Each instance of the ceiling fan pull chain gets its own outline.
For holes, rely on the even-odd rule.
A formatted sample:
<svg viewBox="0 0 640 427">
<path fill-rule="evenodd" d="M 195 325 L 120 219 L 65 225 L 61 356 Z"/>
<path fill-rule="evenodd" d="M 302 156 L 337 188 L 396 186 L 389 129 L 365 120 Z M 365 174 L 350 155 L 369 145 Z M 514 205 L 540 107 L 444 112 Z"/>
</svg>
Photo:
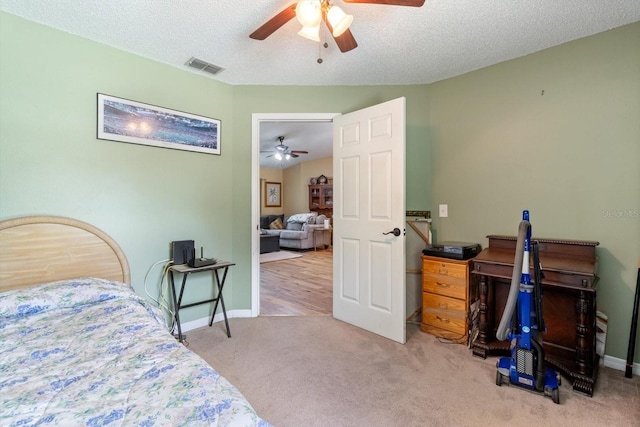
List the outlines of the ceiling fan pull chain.
<svg viewBox="0 0 640 427">
<path fill-rule="evenodd" d="M 318 44 L 318 49 L 319 49 L 317 62 L 319 63 L 317 64 L 322 64 L 323 62 L 323 60 L 321 56 L 322 48 L 323 46 L 325 49 L 328 48 L 328 44 L 325 38 L 325 40 L 319 43 Z"/>
<path fill-rule="evenodd" d="M 322 47 L 321 49 L 322 42 L 319 42 L 318 45 L 318 57 L 317 62 L 318 64 L 322 64 L 323 62 L 322 55 L 321 57 Z M 326 42 L 325 43 L 326 45 Z"/>
</svg>

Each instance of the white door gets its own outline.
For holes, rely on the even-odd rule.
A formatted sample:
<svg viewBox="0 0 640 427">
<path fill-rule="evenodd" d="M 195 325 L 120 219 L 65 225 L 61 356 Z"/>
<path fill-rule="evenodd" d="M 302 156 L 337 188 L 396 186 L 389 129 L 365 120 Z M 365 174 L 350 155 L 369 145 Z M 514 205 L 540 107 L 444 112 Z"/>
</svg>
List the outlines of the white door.
<svg viewBox="0 0 640 427">
<path fill-rule="evenodd" d="M 333 314 L 336 318 L 401 343 L 406 343 L 406 308 L 404 224 L 405 218 L 405 97 L 394 100 L 334 118 L 334 143 L 333 154 L 334 192 L 333 221 L 334 233 Z M 396 227 L 400 232 L 398 236 L 391 233 Z"/>
</svg>

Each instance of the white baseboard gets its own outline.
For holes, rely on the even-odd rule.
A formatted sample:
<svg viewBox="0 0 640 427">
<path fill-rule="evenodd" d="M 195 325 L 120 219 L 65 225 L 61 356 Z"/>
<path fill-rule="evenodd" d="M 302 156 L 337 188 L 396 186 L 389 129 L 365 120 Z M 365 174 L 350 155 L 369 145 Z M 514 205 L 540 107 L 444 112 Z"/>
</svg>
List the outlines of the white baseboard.
<svg viewBox="0 0 640 427">
<path fill-rule="evenodd" d="M 622 371 L 626 371 L 626 360 L 609 356 L 605 354 L 604 357 L 604 366 L 614 369 Z M 632 370 L 632 375 L 640 375 L 640 363 L 634 363 Z"/>
<path fill-rule="evenodd" d="M 624 371 L 626 370 L 626 360 L 610 356 L 604 354 L 604 366 L 610 368 L 617 370 Z M 209 318 L 207 317 L 188 322 L 182 324 L 182 331 L 185 332 L 202 327 L 208 326 Z M 227 316 L 229 319 L 234 318 L 248 318 L 253 317 L 250 309 L 243 309 L 241 310 L 233 310 L 227 311 Z M 632 375 L 640 375 L 640 363 L 634 363 L 632 371 Z M 216 323 L 224 320 L 223 313 L 217 313 L 214 319 L 214 323 Z"/>
<path fill-rule="evenodd" d="M 204 318 L 196 319 L 196 320 L 184 323 L 181 322 L 181 329 L 183 333 L 195 329 L 206 326 L 208 326 L 209 320 L 209 316 Z M 231 310 L 227 311 L 227 319 L 236 318 L 245 318 L 252 317 L 251 309 L 246 310 Z M 214 323 L 224 321 L 224 317 L 222 313 L 217 313 L 214 319 Z"/>
</svg>

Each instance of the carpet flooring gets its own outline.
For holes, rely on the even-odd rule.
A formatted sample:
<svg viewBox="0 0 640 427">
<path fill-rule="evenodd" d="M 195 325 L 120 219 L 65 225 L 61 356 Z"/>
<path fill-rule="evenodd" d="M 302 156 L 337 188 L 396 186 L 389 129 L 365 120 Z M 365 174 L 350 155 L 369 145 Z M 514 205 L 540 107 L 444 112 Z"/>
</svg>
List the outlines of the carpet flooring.
<svg viewBox="0 0 640 427">
<path fill-rule="evenodd" d="M 284 260 L 297 258 L 302 257 L 302 254 L 281 250 L 279 251 L 260 254 L 260 263 L 264 263 Z"/>
<path fill-rule="evenodd" d="M 537 427 L 552 426 L 640 426 L 640 378 L 625 379 L 623 372 L 600 367 L 593 398 L 574 392 L 568 380 L 564 377 L 560 390 L 560 405 L 554 404 L 551 399 L 508 385 L 498 387 L 495 383 L 495 358 L 482 359 L 471 355 L 471 351 L 463 345 L 447 343 L 421 332 L 415 324 L 407 324 L 407 344 L 401 345 L 329 317 L 260 317 L 229 319 L 233 338 L 227 338 L 222 323 L 190 331 L 187 336 L 190 348 L 206 360 L 244 394 L 260 416 L 278 427 L 319 426 L 403 426 L 533 426 Z"/>
</svg>

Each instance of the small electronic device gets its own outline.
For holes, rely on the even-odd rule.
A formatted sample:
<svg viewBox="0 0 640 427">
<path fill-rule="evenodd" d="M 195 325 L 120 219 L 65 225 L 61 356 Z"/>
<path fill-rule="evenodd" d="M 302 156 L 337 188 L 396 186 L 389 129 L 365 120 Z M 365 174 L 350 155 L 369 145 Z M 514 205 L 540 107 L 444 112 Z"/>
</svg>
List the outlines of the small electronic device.
<svg viewBox="0 0 640 427">
<path fill-rule="evenodd" d="M 198 258 L 195 257 L 195 247 L 193 250 L 193 255 L 188 264 L 190 267 L 195 268 L 203 267 L 213 265 L 217 263 L 217 259 L 213 258 L 205 258 L 203 254 L 203 247 L 201 247 L 201 256 Z"/>
<path fill-rule="evenodd" d="M 479 244 L 463 242 L 442 242 L 438 244 L 434 244 L 422 251 L 424 255 L 441 257 L 460 260 L 466 260 L 475 257 L 479 253 L 481 249 Z"/>
<path fill-rule="evenodd" d="M 171 253 L 170 255 L 173 260 L 174 265 L 188 264 L 194 257 L 194 240 L 187 240 L 183 241 L 175 241 L 171 242 Z"/>
</svg>

